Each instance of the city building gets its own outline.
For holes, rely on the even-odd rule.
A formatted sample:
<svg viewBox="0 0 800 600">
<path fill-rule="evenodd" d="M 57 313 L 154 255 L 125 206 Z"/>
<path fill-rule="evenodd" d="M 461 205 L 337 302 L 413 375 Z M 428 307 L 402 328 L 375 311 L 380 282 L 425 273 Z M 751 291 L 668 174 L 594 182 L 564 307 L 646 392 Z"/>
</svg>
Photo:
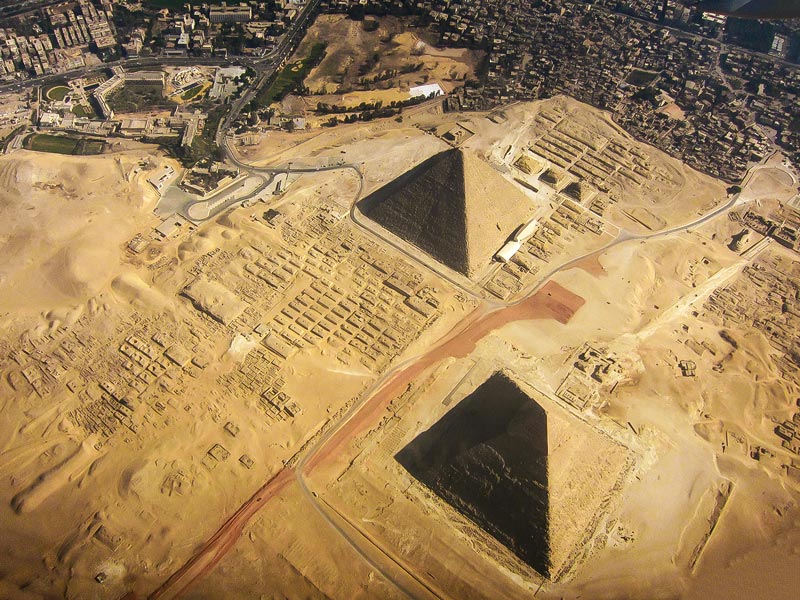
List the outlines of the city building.
<svg viewBox="0 0 800 600">
<path fill-rule="evenodd" d="M 252 10 L 250 6 L 243 4 L 236 6 L 221 5 L 213 6 L 209 9 L 209 18 L 212 23 L 221 23 L 244 22 L 250 21 L 252 17 Z"/>
</svg>

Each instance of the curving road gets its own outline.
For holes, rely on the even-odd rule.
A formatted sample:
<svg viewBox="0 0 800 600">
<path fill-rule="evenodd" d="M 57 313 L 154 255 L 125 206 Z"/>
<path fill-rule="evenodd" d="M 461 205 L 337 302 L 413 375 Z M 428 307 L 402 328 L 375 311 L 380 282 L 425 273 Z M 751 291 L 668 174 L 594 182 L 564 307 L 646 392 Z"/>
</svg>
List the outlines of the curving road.
<svg viewBox="0 0 800 600">
<path fill-rule="evenodd" d="M 191 221 L 198 224 L 211 219 L 234 205 L 242 204 L 261 195 L 264 191 L 274 180 L 274 176 L 268 178 L 262 175 L 251 175 L 239 182 L 238 186 L 234 183 L 209 198 L 192 202 L 181 208 L 181 213 Z M 241 196 L 235 194 L 247 185 L 247 181 L 252 177 L 260 181 L 251 192 Z"/>
<path fill-rule="evenodd" d="M 425 365 L 446 345 L 457 342 L 458 338 L 468 336 L 472 328 L 490 316 L 525 302 L 551 281 L 558 273 L 571 269 L 578 263 L 588 258 L 601 255 L 616 246 L 625 242 L 650 240 L 684 232 L 703 225 L 733 208 L 740 201 L 737 193 L 727 202 L 688 223 L 648 234 L 633 234 L 623 229 L 613 241 L 603 247 L 572 259 L 551 269 L 522 298 L 510 303 L 486 302 L 469 316 L 466 323 L 446 335 L 432 348 L 422 355 L 410 358 L 387 372 L 363 394 L 363 398 L 350 409 L 337 424 L 328 431 L 310 448 L 297 464 L 295 478 L 305 497 L 333 529 L 342 536 L 357 553 L 409 597 L 420 597 L 409 593 L 405 586 L 387 569 L 378 567 L 360 545 L 358 539 L 344 531 L 320 504 L 318 496 L 309 486 L 307 477 L 319 461 L 329 443 L 336 447 L 346 440 L 338 439 L 362 412 L 369 412 L 369 404 L 379 399 L 378 394 L 399 379 L 402 383 L 411 379 L 415 374 L 414 366 Z M 443 592 L 433 589 L 431 582 L 427 582 L 385 549 L 378 546 L 386 560 L 404 575 L 410 575 L 431 597 L 444 598 Z M 378 236 L 417 262 L 419 260 L 395 243 Z M 743 188 L 760 165 L 750 169 L 743 181 Z M 353 523 L 348 523 L 366 539 L 367 535 Z M 351 217 L 355 216 L 355 199 L 351 208 Z M 353 218 L 354 224 L 364 227 Z M 370 230 L 366 230 L 374 235 L 380 235 Z M 403 373 L 412 376 L 403 378 Z"/>
<path fill-rule="evenodd" d="M 93 73 L 106 71 L 116 66 L 121 66 L 129 70 L 144 67 L 206 65 L 219 66 L 238 65 L 251 67 L 267 79 L 291 56 L 315 13 L 320 0 L 310 0 L 275 47 L 267 54 L 261 57 L 235 56 L 231 58 L 207 57 L 169 57 L 165 56 L 126 58 L 89 67 L 83 67 L 59 73 L 29 78 L 0 84 L 0 93 L 9 92 L 17 92 L 27 88 L 56 82 L 72 77 L 83 76 Z M 239 107 L 244 106 L 244 101 Z M 254 85 L 251 89 L 258 87 Z"/>
</svg>

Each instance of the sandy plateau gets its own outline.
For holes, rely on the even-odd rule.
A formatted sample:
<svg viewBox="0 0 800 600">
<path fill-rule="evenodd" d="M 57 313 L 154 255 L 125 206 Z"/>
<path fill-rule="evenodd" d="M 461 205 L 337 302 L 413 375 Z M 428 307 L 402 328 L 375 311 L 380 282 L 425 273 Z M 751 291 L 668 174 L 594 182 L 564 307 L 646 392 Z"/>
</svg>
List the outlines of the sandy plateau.
<svg viewBox="0 0 800 600">
<path fill-rule="evenodd" d="M 137 149 L 83 159 L 21 152 L 0 158 L 0 592 L 2 598 L 670 598 L 794 598 L 800 549 L 800 462 L 789 424 L 799 421 L 800 366 L 796 345 L 800 268 L 796 253 L 756 232 L 759 220 L 789 209 L 798 181 L 778 160 L 752 169 L 740 194 L 625 135 L 605 114 L 563 97 L 485 113 L 445 114 L 438 99 L 404 111 L 403 118 L 299 133 L 268 133 L 254 145 L 230 144 L 239 159 L 253 165 L 313 170 L 294 174 L 288 188 L 161 236 L 155 232 L 158 195 L 147 179 L 176 163 L 152 150 Z M 514 191 L 537 226 L 507 263 L 489 259 L 464 275 L 438 263 L 389 221 L 373 223 L 353 205 L 427 160 L 454 147 Z M 465 202 L 467 237 L 487 227 L 500 239 L 512 239 L 516 226 L 485 215 L 455 168 L 443 202 Z M 447 211 L 432 209 L 425 219 L 450 218 Z M 326 83 L 323 61 L 314 81 Z"/>
<path fill-rule="evenodd" d="M 311 71 L 305 83 L 311 94 L 300 101 L 310 110 L 305 115 L 322 122 L 328 118 L 313 118 L 310 111 L 320 103 L 350 107 L 365 103 L 381 102 L 387 106 L 394 100 L 398 101 L 407 100 L 410 87 L 436 83 L 447 93 L 463 85 L 466 79 L 473 77 L 482 58 L 481 52 L 464 49 L 438 49 L 428 43 L 430 35 L 425 29 L 409 27 L 409 20 L 392 17 L 381 18 L 374 31 L 366 31 L 363 24 L 346 18 L 342 15 L 325 15 L 317 18 L 294 56 L 301 58 L 306 55 L 313 44 L 323 41 L 327 44 L 325 56 L 321 63 Z"/>
</svg>

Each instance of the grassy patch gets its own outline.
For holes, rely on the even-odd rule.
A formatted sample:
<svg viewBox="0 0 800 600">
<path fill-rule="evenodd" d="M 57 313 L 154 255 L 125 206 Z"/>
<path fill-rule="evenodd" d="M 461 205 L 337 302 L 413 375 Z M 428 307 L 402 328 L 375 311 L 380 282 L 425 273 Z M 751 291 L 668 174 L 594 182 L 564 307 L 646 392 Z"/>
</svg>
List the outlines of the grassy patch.
<svg viewBox="0 0 800 600">
<path fill-rule="evenodd" d="M 199 95 L 203 91 L 204 87 L 202 84 L 196 84 L 190 88 L 181 95 L 181 99 L 185 101 L 189 101 Z"/>
<path fill-rule="evenodd" d="M 83 105 L 77 104 L 72 107 L 71 112 L 78 117 L 86 117 L 91 118 L 96 116 L 93 110 L 87 110 Z"/>
<path fill-rule="evenodd" d="M 228 110 L 227 106 L 221 105 L 211 108 L 201 105 L 201 110 L 206 110 L 208 115 L 201 133 L 195 136 L 191 146 L 187 148 L 180 145 L 182 135 L 175 138 L 151 138 L 146 141 L 158 144 L 172 156 L 181 161 L 184 166 L 189 168 L 206 158 L 216 158 L 219 150 L 215 140 L 216 133 L 220 122 Z"/>
<path fill-rule="evenodd" d="M 159 86 L 146 86 L 126 85 L 113 94 L 108 98 L 108 102 L 112 109 L 117 113 L 134 113 L 141 112 L 155 108 L 165 108 L 170 109 L 174 107 L 175 103 L 167 99 L 163 95 L 163 89 Z"/>
<path fill-rule="evenodd" d="M 45 95 L 49 100 L 54 101 L 62 101 L 70 91 L 70 88 L 65 86 L 56 85 L 47 89 Z"/>
<path fill-rule="evenodd" d="M 72 138 L 45 134 L 33 134 L 25 140 L 25 147 L 34 151 L 64 154 L 72 155 L 77 147 L 77 140 Z"/>
<path fill-rule="evenodd" d="M 219 149 L 215 141 L 216 133 L 220 122 L 227 111 L 227 106 L 218 106 L 208 112 L 208 116 L 203 127 L 202 133 L 194 138 L 192 144 L 189 148 L 179 148 L 179 158 L 186 164 L 192 166 L 201 160 L 216 155 Z"/>
<path fill-rule="evenodd" d="M 104 141 L 84 139 L 79 141 L 78 150 L 77 154 L 84 155 L 95 155 L 102 154 L 105 145 Z"/>
<path fill-rule="evenodd" d="M 277 75 L 269 87 L 262 89 L 256 97 L 255 102 L 258 106 L 268 106 L 274 102 L 279 101 L 302 84 L 308 74 L 323 58 L 325 54 L 326 44 L 322 43 L 317 43 L 312 46 L 307 57 L 296 62 L 286 65 Z"/>
<path fill-rule="evenodd" d="M 24 146 L 28 149 L 35 151 L 71 155 L 86 155 L 101 154 L 105 145 L 102 141 L 51 135 L 47 134 L 33 134 L 25 139 Z"/>
</svg>

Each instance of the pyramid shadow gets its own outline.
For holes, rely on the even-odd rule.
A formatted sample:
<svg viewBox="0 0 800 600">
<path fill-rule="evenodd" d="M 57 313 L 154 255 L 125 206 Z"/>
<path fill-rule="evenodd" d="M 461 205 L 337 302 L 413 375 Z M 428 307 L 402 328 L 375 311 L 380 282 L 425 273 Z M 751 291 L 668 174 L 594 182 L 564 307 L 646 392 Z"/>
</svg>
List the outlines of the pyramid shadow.
<svg viewBox="0 0 800 600">
<path fill-rule="evenodd" d="M 459 512 L 482 528 L 542 575 L 550 577 L 550 547 L 548 469 L 548 437 L 547 412 L 502 372 L 496 372 L 427 430 L 419 435 L 394 457 L 411 474 Z"/>
</svg>

